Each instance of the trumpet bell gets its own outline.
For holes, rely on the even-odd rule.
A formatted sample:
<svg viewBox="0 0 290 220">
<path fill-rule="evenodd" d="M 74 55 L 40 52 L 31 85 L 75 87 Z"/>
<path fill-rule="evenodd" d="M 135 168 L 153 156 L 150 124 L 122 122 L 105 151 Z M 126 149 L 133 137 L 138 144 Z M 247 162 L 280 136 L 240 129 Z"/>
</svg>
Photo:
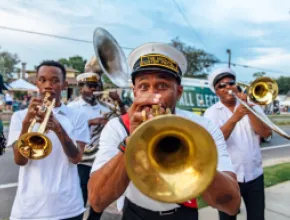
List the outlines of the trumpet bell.
<svg viewBox="0 0 290 220">
<path fill-rule="evenodd" d="M 279 91 L 277 83 L 272 79 L 268 77 L 262 77 L 258 78 L 254 81 L 251 84 L 248 88 L 247 90 L 249 99 L 253 102 L 259 105 L 267 105 L 271 103 L 277 96 Z"/>
<path fill-rule="evenodd" d="M 19 151 L 21 155 L 28 159 L 37 160 L 39 160 L 46 157 L 51 153 L 52 149 L 52 144 L 49 138 L 46 136 L 38 132 L 30 132 L 21 136 L 19 141 L 17 142 L 17 146 Z"/>
<path fill-rule="evenodd" d="M 126 169 L 129 177 L 135 186 L 145 195 L 155 200 L 167 203 L 182 203 L 197 197 L 207 188 L 212 181 L 216 172 L 217 160 L 217 152 L 215 143 L 210 134 L 200 125 L 182 117 L 174 115 L 161 115 L 142 123 L 134 132 L 130 137 L 127 146 L 125 156 Z"/>
</svg>

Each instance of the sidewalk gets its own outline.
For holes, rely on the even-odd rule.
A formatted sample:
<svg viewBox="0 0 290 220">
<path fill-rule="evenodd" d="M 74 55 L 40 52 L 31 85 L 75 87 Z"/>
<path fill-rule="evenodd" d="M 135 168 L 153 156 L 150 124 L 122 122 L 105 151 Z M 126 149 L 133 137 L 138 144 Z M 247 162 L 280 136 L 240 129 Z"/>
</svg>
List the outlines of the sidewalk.
<svg viewBox="0 0 290 220">
<path fill-rule="evenodd" d="M 268 220 L 290 220 L 290 181 L 288 181 L 265 189 L 266 197 L 266 204 L 265 219 Z M 200 209 L 199 212 L 199 220 L 218 220 L 218 215 L 216 210 L 210 207 L 205 207 L 207 208 Z M 237 220 L 246 220 L 246 212 L 244 204 L 242 204 L 241 211 L 241 212 L 238 216 Z"/>
</svg>

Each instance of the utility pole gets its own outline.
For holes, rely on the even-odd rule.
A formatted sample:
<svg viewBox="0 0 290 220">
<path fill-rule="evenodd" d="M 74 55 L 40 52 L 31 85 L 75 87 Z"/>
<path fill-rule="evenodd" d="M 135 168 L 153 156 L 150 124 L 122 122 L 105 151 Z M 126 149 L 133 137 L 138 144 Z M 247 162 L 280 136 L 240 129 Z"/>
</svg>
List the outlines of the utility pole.
<svg viewBox="0 0 290 220">
<path fill-rule="evenodd" d="M 232 50 L 228 49 L 226 51 L 228 54 L 228 66 L 230 69 L 231 65 L 231 51 Z"/>
</svg>

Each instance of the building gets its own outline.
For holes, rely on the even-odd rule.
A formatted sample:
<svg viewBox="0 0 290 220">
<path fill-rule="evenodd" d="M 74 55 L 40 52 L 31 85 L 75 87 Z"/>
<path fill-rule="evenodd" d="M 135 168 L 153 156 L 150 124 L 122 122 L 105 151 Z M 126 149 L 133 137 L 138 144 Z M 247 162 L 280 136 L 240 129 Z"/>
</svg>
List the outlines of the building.
<svg viewBox="0 0 290 220">
<path fill-rule="evenodd" d="M 67 72 L 66 81 L 68 82 L 68 86 L 67 90 L 62 92 L 62 97 L 64 102 L 66 102 L 71 99 L 78 96 L 79 92 L 77 87 L 77 83 L 76 78 L 79 73 L 79 71 L 75 69 L 69 67 L 65 67 Z M 26 70 L 26 76 L 27 76 L 26 80 L 31 83 L 35 84 L 36 76 L 36 70 Z"/>
</svg>

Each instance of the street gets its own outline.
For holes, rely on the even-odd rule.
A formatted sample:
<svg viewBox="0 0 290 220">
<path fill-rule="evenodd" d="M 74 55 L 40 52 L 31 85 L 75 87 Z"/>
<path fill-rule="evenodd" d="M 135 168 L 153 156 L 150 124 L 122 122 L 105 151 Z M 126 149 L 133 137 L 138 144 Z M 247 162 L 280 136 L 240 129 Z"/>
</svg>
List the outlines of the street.
<svg viewBox="0 0 290 220">
<path fill-rule="evenodd" d="M 16 186 L 18 173 L 18 168 L 13 162 L 13 152 L 11 148 L 8 148 L 3 156 L 0 156 L 0 196 L 1 200 L 0 207 L 0 220 L 9 217 L 16 190 Z M 272 139 L 269 143 L 262 143 L 263 151 L 262 149 L 263 164 L 273 160 L 290 161 L 290 142 L 286 139 L 281 137 L 276 134 L 275 133 Z M 108 220 L 119 219 L 117 210 L 112 206 L 106 210 L 105 216 L 104 214 L 101 220 Z M 290 126 L 284 126 L 283 129 L 288 133 L 290 133 Z M 277 146 L 278 147 L 270 148 L 273 146 Z M 289 146 L 284 146 L 288 144 L 289 143 Z"/>
</svg>

